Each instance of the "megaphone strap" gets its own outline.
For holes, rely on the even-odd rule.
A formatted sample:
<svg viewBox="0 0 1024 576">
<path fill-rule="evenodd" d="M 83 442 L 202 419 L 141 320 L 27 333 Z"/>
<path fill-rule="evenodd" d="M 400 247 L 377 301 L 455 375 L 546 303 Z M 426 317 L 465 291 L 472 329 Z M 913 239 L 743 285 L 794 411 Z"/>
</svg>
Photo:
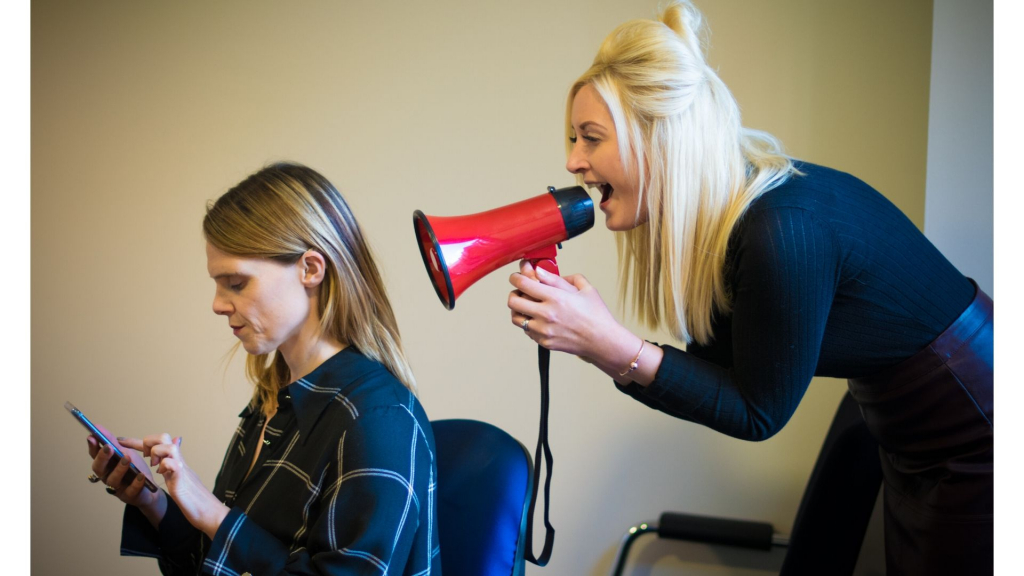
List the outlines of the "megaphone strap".
<svg viewBox="0 0 1024 576">
<path fill-rule="evenodd" d="M 534 457 L 533 480 L 533 490 L 528 511 L 526 534 L 525 559 L 536 565 L 543 567 L 549 562 L 552 551 L 555 531 L 549 520 L 550 504 L 550 485 L 553 460 L 548 441 L 548 425 L 549 391 L 548 375 L 550 360 L 550 351 L 542 346 L 538 346 L 538 363 L 540 375 L 541 394 L 540 417 L 540 426 L 537 445 Z M 546 473 L 544 489 L 544 521 L 546 534 L 543 548 L 539 557 L 535 556 L 533 550 L 533 521 L 538 492 L 542 451 L 545 457 Z"/>
</svg>

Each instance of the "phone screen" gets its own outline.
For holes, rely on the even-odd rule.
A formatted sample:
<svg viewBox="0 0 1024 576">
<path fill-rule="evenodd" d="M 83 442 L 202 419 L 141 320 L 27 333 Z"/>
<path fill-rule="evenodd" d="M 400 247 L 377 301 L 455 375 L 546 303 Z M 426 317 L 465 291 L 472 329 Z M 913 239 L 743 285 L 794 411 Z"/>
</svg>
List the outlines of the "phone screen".
<svg viewBox="0 0 1024 576">
<path fill-rule="evenodd" d="M 65 402 L 64 407 L 92 434 L 96 437 L 101 446 L 106 445 L 110 446 L 114 454 L 119 460 L 125 457 L 125 454 L 118 448 L 117 443 L 113 441 L 100 431 L 82 412 L 69 402 Z M 141 473 L 134 463 L 131 463 L 129 472 L 126 472 L 125 479 L 130 482 L 134 479 L 134 475 Z M 150 478 L 146 477 L 144 479 L 146 488 L 155 493 L 159 489 Z"/>
</svg>

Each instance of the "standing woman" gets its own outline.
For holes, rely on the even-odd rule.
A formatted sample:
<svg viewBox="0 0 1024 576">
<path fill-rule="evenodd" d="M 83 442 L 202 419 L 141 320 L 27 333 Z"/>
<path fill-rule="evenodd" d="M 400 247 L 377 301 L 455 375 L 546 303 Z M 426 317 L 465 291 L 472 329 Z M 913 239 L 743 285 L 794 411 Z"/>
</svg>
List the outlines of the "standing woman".
<svg viewBox="0 0 1024 576">
<path fill-rule="evenodd" d="M 368 574 L 423 575 L 440 573 L 436 514 L 434 442 L 429 422 L 415 395 L 415 381 L 402 350 L 398 328 L 381 278 L 358 224 L 342 196 L 323 176 L 304 166 L 280 163 L 262 169 L 235 186 L 209 207 L 203 223 L 209 274 L 217 284 L 212 311 L 224 317 L 248 355 L 246 371 L 256 388 L 233 437 L 211 493 L 183 459 L 180 439 L 167 434 L 117 439 L 123 447 L 141 451 L 165 479 L 166 491 L 144 491 L 141 475 L 132 483 L 123 481 L 128 462 L 112 463 L 109 447 L 100 450 L 93 436 L 88 437 L 94 480 L 107 483 L 107 491 L 126 503 L 121 540 L 121 554 L 156 557 L 163 574 L 233 576 L 240 574 Z M 127 449 L 139 469 L 150 473 L 139 454 Z"/>
<path fill-rule="evenodd" d="M 599 191 L 608 229 L 617 231 L 622 295 L 632 294 L 633 311 L 650 326 L 665 325 L 687 350 L 646 342 L 619 324 L 583 275 L 561 278 L 523 264 L 508 300 L 513 323 L 542 346 L 582 357 L 611 376 L 620 390 L 648 406 L 738 438 L 760 441 L 778 432 L 791 417 L 814 375 L 845 378 L 880 448 L 884 479 L 887 574 L 983 574 L 992 572 L 992 301 L 945 258 L 893 204 L 854 176 L 787 157 L 772 135 L 744 128 L 733 96 L 703 58 L 701 14 L 687 1 L 667 7 L 657 21 L 630 21 L 606 37 L 590 69 L 571 87 L 567 108 L 568 170 Z"/>
</svg>

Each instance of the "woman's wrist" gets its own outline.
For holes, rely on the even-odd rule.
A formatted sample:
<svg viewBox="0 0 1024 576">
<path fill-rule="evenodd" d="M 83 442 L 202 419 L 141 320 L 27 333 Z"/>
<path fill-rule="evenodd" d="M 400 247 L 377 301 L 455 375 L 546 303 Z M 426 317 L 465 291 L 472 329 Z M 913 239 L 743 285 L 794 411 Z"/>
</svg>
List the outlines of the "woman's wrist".
<svg viewBox="0 0 1024 576">
<path fill-rule="evenodd" d="M 212 540 L 215 536 L 219 528 L 230 511 L 230 508 L 214 498 L 216 505 L 211 506 L 199 523 L 197 527 L 203 532 Z"/>
<path fill-rule="evenodd" d="M 167 507 L 167 495 L 163 490 L 159 490 L 155 493 L 155 497 L 148 503 L 137 506 L 153 527 L 158 529 L 161 522 L 166 513 Z"/>
<path fill-rule="evenodd" d="M 621 385 L 636 383 L 642 386 L 646 386 L 652 382 L 656 374 L 663 356 L 663 351 L 657 346 L 648 342 L 619 325 L 620 330 L 607 338 L 606 347 L 602 354 L 594 357 L 596 365 Z"/>
</svg>

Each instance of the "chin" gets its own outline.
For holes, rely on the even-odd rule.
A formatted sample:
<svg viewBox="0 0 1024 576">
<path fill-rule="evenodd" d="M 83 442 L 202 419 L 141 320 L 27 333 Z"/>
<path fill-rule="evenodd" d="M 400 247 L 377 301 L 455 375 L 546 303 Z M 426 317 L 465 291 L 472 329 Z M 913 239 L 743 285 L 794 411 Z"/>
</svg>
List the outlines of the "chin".
<svg viewBox="0 0 1024 576">
<path fill-rule="evenodd" d="M 625 224 L 618 219 L 609 216 L 606 220 L 606 228 L 614 232 L 621 232 L 628 231 L 636 226 L 631 222 Z"/>
<path fill-rule="evenodd" d="M 255 342 L 243 341 L 242 344 L 243 349 L 245 349 L 248 354 L 253 355 L 257 355 L 268 354 L 274 351 L 274 348 L 267 349 L 268 347 Z"/>
</svg>

